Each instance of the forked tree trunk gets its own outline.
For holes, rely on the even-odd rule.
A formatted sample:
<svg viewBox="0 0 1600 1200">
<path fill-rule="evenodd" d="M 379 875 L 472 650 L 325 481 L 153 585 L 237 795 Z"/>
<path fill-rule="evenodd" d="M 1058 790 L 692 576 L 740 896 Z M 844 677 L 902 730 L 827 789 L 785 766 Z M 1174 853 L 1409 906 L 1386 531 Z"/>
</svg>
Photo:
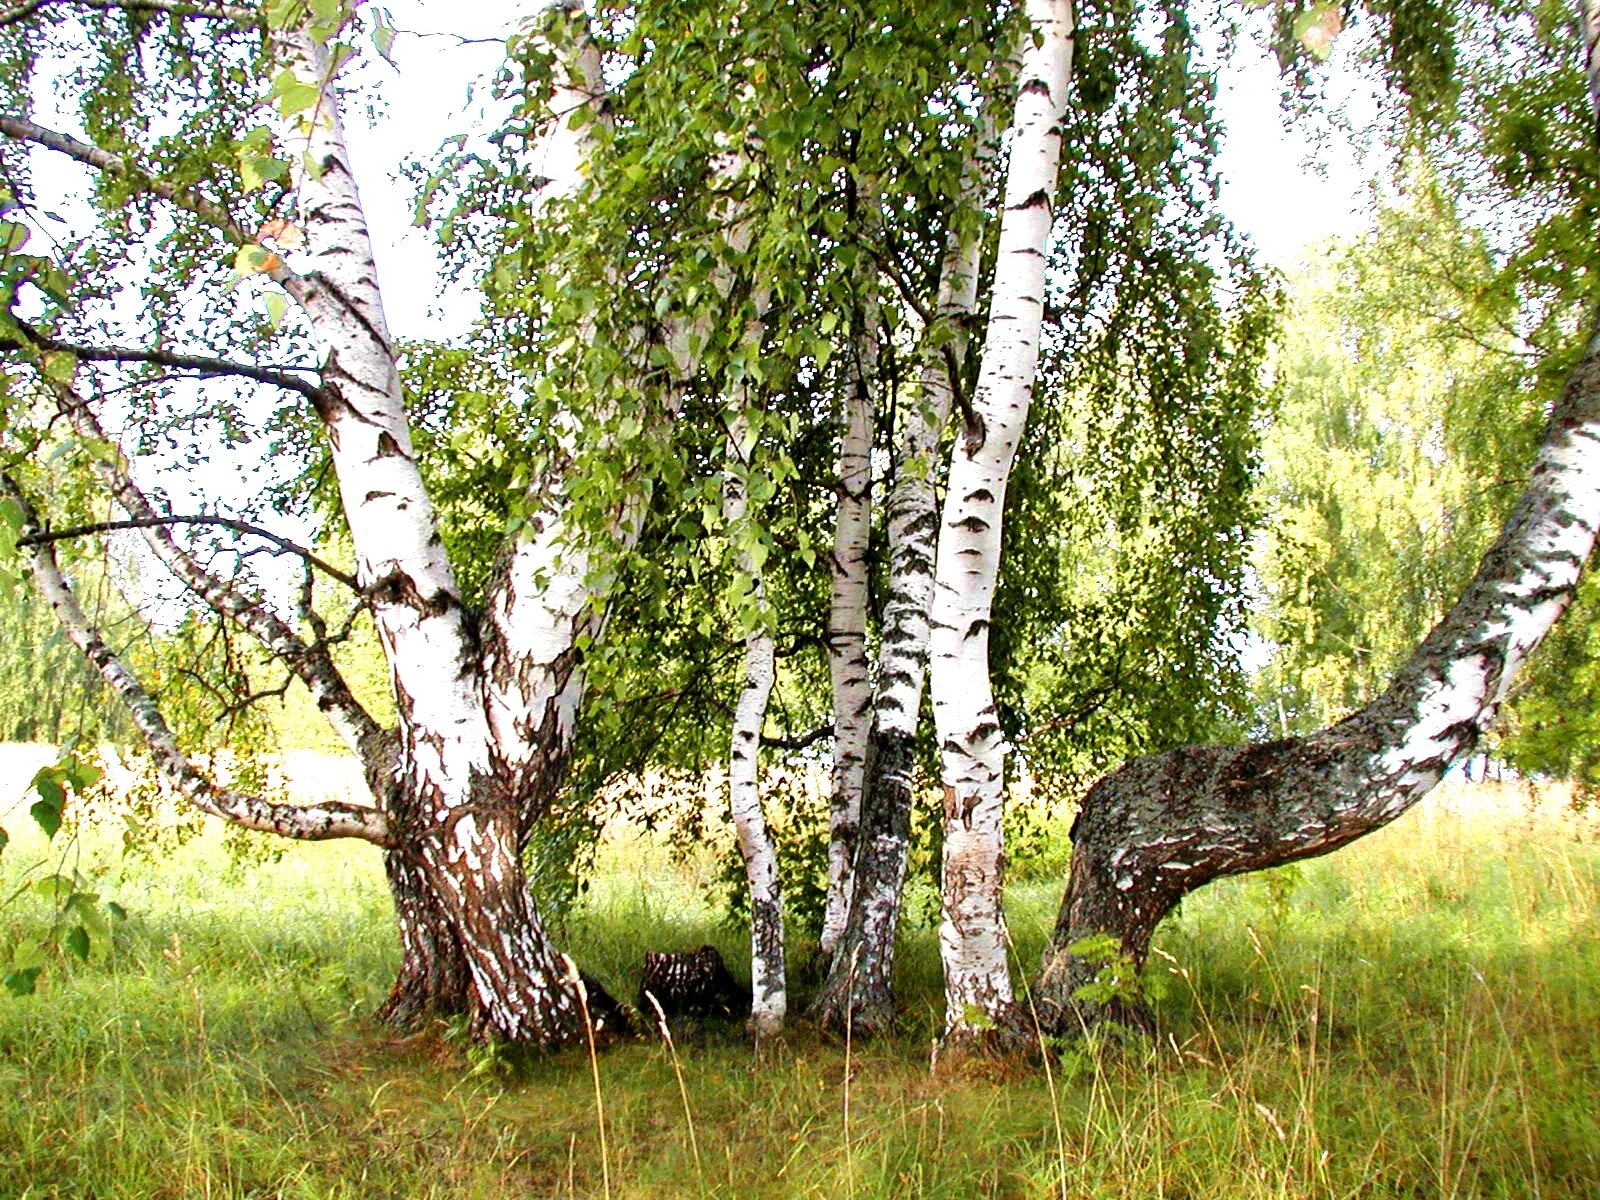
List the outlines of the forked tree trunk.
<svg viewBox="0 0 1600 1200">
<path fill-rule="evenodd" d="M 932 696 L 942 761 L 944 834 L 940 944 L 945 976 L 947 1037 L 979 1042 L 1016 1024 L 1008 962 L 1008 940 L 1001 905 L 1005 741 L 993 700 L 988 661 L 988 633 L 1001 546 L 1001 526 L 1009 471 L 1026 422 L 1039 354 L 1047 254 L 1073 48 L 1073 12 L 1070 0 L 1027 0 L 1030 28 L 1023 37 L 992 298 L 972 414 L 952 456 L 938 547 L 931 633 Z"/>
<path fill-rule="evenodd" d="M 915 743 L 927 666 L 937 515 L 935 491 L 937 447 L 952 405 L 952 371 L 959 369 L 964 350 L 963 322 L 975 310 L 980 239 L 976 235 L 961 238 L 943 262 L 937 308 L 941 328 L 929 330 L 917 401 L 908 412 L 898 447 L 895 482 L 886 504 L 890 569 L 854 858 L 850 879 L 850 903 L 843 933 L 834 944 L 826 977 L 812 1005 L 811 1017 L 825 1028 L 870 1036 L 886 1030 L 897 1012 L 892 982 L 895 943 L 909 852 L 915 769 Z M 976 185 L 979 156 L 972 172 Z"/>
<path fill-rule="evenodd" d="M 1072 830 L 1073 852 L 1068 889 L 1035 991 L 1046 1027 L 1064 1034 L 1106 1014 L 1077 997 L 1104 963 L 1073 953 L 1073 946 L 1094 934 L 1110 934 L 1134 966 L 1143 965 L 1154 929 L 1180 898 L 1212 880 L 1327 853 L 1389 823 L 1412 806 L 1467 754 L 1493 720 L 1516 674 L 1568 606 L 1600 526 L 1600 334 L 1597 327 L 1556 408 L 1525 492 L 1465 593 L 1378 698 L 1338 724 L 1304 737 L 1255 745 L 1191 747 L 1135 760 L 1094 785 Z M 1149 1017 L 1133 997 L 1108 1015 L 1144 1024 Z"/>
<path fill-rule="evenodd" d="M 464 959 L 477 1033 L 535 1047 L 561 1045 L 582 1032 L 576 990 L 532 906 L 519 854 L 526 808 L 541 801 L 531 782 L 542 776 L 523 756 L 528 739 L 554 726 L 558 733 L 543 745 L 558 759 L 565 747 L 571 655 L 562 646 L 539 646 L 546 655 L 528 669 L 537 676 L 539 706 L 529 705 L 514 731 L 491 721 L 507 670 L 486 681 L 476 623 L 463 605 L 414 452 L 363 212 L 349 160 L 326 50 L 307 32 L 289 32 L 280 38 L 288 68 L 318 89 L 313 109 L 292 120 L 284 141 L 298 148 L 295 189 L 313 270 L 284 284 L 303 309 L 326 360 L 318 414 L 324 424 L 362 582 L 389 662 L 399 720 L 398 766 L 390 802 L 392 844 L 423 877 L 450 924 Z M 453 973 L 456 964 L 406 962 L 407 973 L 419 978 Z M 496 607 L 490 622 L 501 635 L 519 614 Z M 552 659 L 559 681 L 545 688 Z"/>
</svg>

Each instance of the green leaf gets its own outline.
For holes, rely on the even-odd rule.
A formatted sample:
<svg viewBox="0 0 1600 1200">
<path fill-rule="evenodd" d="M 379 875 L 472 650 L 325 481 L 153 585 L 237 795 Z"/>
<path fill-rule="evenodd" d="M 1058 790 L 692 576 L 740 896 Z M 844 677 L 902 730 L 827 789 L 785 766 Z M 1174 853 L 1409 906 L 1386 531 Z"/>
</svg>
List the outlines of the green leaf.
<svg viewBox="0 0 1600 1200">
<path fill-rule="evenodd" d="M 95 785 L 103 778 L 103 771 L 94 763 L 72 756 L 63 765 L 63 780 L 75 791 L 80 793 Z"/>
<path fill-rule="evenodd" d="M 68 351 L 50 351 L 43 356 L 43 369 L 46 377 L 59 383 L 70 384 L 75 376 L 78 360 L 76 356 Z"/>
<path fill-rule="evenodd" d="M 264 303 L 267 311 L 269 327 L 275 332 L 280 328 L 287 311 L 288 305 L 287 297 L 276 291 L 269 291 L 264 296 Z"/>
<path fill-rule="evenodd" d="M 63 900 L 70 898 L 75 891 L 72 880 L 60 874 L 53 874 L 41 878 L 34 883 L 33 890 L 46 899 L 60 906 Z"/>
<path fill-rule="evenodd" d="M 62 806 L 41 800 L 34 803 L 30 809 L 30 814 L 49 839 L 53 839 L 62 824 Z"/>
<path fill-rule="evenodd" d="M 30 235 L 28 228 L 20 223 L 7 221 L 0 221 L 0 253 L 7 253 L 20 249 L 27 241 Z"/>
<path fill-rule="evenodd" d="M 111 901 L 106 904 L 107 913 L 113 918 L 120 921 L 125 921 L 128 916 L 127 910 L 117 902 Z"/>
<path fill-rule="evenodd" d="M 274 270 L 283 263 L 279 256 L 253 242 L 240 248 L 234 260 L 234 267 L 237 277 L 242 278 Z"/>
<path fill-rule="evenodd" d="M 90 939 L 87 930 L 81 925 L 75 925 L 66 935 L 64 939 L 64 946 L 81 961 L 87 961 L 90 947 Z"/>
<path fill-rule="evenodd" d="M 380 23 L 375 26 L 372 31 L 372 40 L 375 48 L 381 57 L 393 64 L 392 48 L 396 37 L 396 31 L 394 27 L 384 22 L 387 17 L 380 17 Z"/>
<path fill-rule="evenodd" d="M 270 180 L 287 180 L 289 175 L 289 163 L 275 157 L 263 155 L 240 155 L 240 171 L 245 192 L 250 192 L 258 189 Z"/>
<path fill-rule="evenodd" d="M 266 7 L 266 19 L 269 28 L 275 30 L 286 29 L 302 20 L 305 10 L 304 0 L 270 0 Z"/>
<path fill-rule="evenodd" d="M 9 836 L 3 828 L 0 828 L 0 852 L 3 852 L 6 846 L 9 842 Z"/>
<path fill-rule="evenodd" d="M 284 68 L 274 79 L 269 98 L 275 100 L 279 115 L 287 118 L 314 108 L 320 96 L 320 90 L 316 84 L 303 82 L 289 68 Z"/>
<path fill-rule="evenodd" d="M 22 997 L 34 994 L 36 989 L 36 980 L 42 968 L 34 966 L 6 972 L 0 979 L 0 983 L 15 997 Z"/>
</svg>

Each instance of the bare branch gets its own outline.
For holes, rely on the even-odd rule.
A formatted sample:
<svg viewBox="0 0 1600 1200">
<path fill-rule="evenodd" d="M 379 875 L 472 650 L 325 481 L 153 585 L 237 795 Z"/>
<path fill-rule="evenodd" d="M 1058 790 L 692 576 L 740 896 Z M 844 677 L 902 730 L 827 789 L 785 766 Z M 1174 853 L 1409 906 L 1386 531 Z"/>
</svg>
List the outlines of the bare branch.
<svg viewBox="0 0 1600 1200">
<path fill-rule="evenodd" d="M 88 346 L 56 339 L 19 320 L 14 322 L 32 345 L 44 352 L 66 352 L 85 362 L 144 363 L 197 373 L 203 378 L 236 377 L 270 385 L 302 395 L 315 405 L 329 402 L 331 396 L 322 386 L 291 373 L 295 371 L 317 371 L 315 367 L 276 366 L 240 363 L 220 358 L 156 349 Z"/>
<path fill-rule="evenodd" d="M 206 570 L 172 537 L 171 520 L 159 513 L 130 476 L 119 453 L 94 457 L 94 467 L 131 520 L 130 527 L 143 529 L 147 545 L 186 587 L 219 614 L 235 622 L 294 672 L 306 685 L 318 707 L 371 773 L 388 757 L 388 736 L 356 699 L 333 662 L 325 640 L 308 644 L 264 604 Z M 55 384 L 54 389 L 58 408 L 82 438 L 112 444 L 85 400 L 63 385 Z M 265 530 L 239 522 L 228 527 L 278 542 L 296 553 L 299 549 Z M 354 587 L 356 579 L 324 563 L 322 568 Z M 225 518 L 202 518 L 207 522 L 224 522 Z"/>
<path fill-rule="evenodd" d="M 179 747 L 154 700 L 87 618 L 62 572 L 50 544 L 34 544 L 28 550 L 32 578 L 69 637 L 127 707 L 166 781 L 189 802 L 203 811 L 245 827 L 302 840 L 325 840 L 353 836 L 384 847 L 391 844 L 387 820 L 383 812 L 373 807 L 332 802 L 304 806 L 276 803 L 218 786 L 202 774 Z M 22 509 L 24 537 L 39 533 L 37 513 L 9 474 L 0 474 L 0 489 Z"/>
<path fill-rule="evenodd" d="M 834 726 L 830 723 L 815 728 L 803 734 L 783 736 L 763 735 L 761 739 L 763 746 L 791 751 L 800 751 L 834 734 Z"/>
<path fill-rule="evenodd" d="M 360 591 L 359 581 L 353 575 L 334 566 L 307 549 L 263 527 L 240 519 L 204 514 L 167 514 L 135 519 L 103 521 L 44 531 L 17 542 L 19 546 L 40 545 L 113 531 L 182 525 L 224 528 L 244 535 L 258 537 L 278 547 L 280 552 L 296 555 L 312 566 L 356 591 Z"/>
<path fill-rule="evenodd" d="M 253 26 L 262 23 L 260 13 L 238 5 L 189 3 L 182 0 L 23 0 L 0 9 L 0 27 L 16 24 L 47 8 L 67 7 L 95 11 L 120 11 L 138 13 L 166 13 L 178 16 L 233 22 L 242 26 Z"/>
</svg>

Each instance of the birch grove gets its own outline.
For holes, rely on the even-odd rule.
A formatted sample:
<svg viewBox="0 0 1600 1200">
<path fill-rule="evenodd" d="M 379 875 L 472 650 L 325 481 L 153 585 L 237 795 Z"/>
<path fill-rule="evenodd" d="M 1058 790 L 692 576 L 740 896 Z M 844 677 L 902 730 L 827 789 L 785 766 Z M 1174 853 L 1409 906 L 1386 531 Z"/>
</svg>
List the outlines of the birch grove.
<svg viewBox="0 0 1600 1200">
<path fill-rule="evenodd" d="M 526 4 L 486 120 L 416 167 L 418 216 L 483 305 L 472 331 L 448 345 L 402 345 L 384 302 L 416 281 L 380 279 L 345 122 L 387 86 L 373 68 L 398 36 L 379 9 L 332 0 L 213 6 L 57 0 L 0 9 L 0 509 L 16 542 L 6 553 L 121 705 L 173 796 L 225 822 L 298 840 L 358 839 L 381 851 L 395 913 L 400 966 L 379 1018 L 401 1029 L 460 1017 L 478 1038 L 549 1049 L 627 1028 L 624 1011 L 557 946 L 538 871 L 583 868 L 565 832 L 592 848 L 612 810 L 602 784 L 637 788 L 649 769 L 728 773 L 728 864 L 748 895 L 752 1035 L 778 1034 L 791 1012 L 786 930 L 816 934 L 823 978 L 806 1011 L 823 1028 L 865 1036 L 896 1028 L 895 951 L 913 866 L 936 845 L 944 1037 L 958 1045 L 1025 1046 L 1041 1032 L 1015 993 L 1003 899 L 1007 793 L 1019 746 L 1053 802 L 1104 773 L 1082 796 L 1062 913 L 1033 991 L 1044 1033 L 1067 1034 L 1107 1015 L 1149 1024 L 1138 997 L 1086 1001 L 1109 958 L 1136 969 L 1162 916 L 1208 880 L 1325 852 L 1396 818 L 1474 747 L 1576 589 L 1600 522 L 1600 328 L 1573 365 L 1524 495 L 1470 586 L 1380 697 L 1325 730 L 1266 745 L 1183 745 L 1240 724 L 1237 663 L 1274 288 L 1221 215 L 1210 38 L 1183 5 L 950 0 L 884 5 Z M 297 804 L 218 782 L 206 765 L 234 719 L 298 687 L 362 768 L 362 802 Z M 227 686 L 196 702 L 90 603 L 86 583 L 123 533 L 137 538 L 183 623 L 215 634 Z M 223 442 L 249 445 L 276 481 L 258 497 L 182 500 Z M 356 628 L 374 631 L 388 694 L 375 699 L 345 672 Z M 777 767 L 827 777 L 827 802 L 774 804 Z M 1594 97 L 1594 4 L 1573 22 Z M 254 566 L 267 552 L 295 565 L 293 596 Z M 1327 49 L 1288 23 L 1285 62 Z M 84 96 L 52 105 L 70 61 Z M 1413 33 L 1385 9 L 1376 37 Z"/>
</svg>

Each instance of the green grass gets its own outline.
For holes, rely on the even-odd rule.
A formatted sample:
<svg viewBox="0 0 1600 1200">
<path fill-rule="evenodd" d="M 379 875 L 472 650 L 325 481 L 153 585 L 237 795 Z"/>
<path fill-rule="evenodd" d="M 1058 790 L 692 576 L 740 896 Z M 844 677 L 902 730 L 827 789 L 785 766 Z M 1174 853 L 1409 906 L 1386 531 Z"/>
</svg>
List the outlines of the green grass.
<svg viewBox="0 0 1600 1200">
<path fill-rule="evenodd" d="M 231 871 L 216 841 L 202 837 L 158 865 L 115 862 L 95 887 L 130 910 L 111 951 L 84 964 L 51 960 L 33 998 L 0 997 L 0 1198 L 321 1197 L 601 1197 L 636 1197 L 1479 1197 L 1585 1197 L 1600 1194 L 1600 849 L 1585 828 L 1552 819 L 1422 812 L 1334 857 L 1261 879 L 1228 880 L 1190 899 L 1161 933 L 1156 969 L 1166 982 L 1160 1043 L 1052 1055 L 1052 1069 L 971 1065 L 930 1079 L 930 1046 L 940 1007 L 937 950 L 929 928 L 909 929 L 902 954 L 905 1031 L 898 1039 L 844 1047 L 799 1027 L 760 1058 L 734 1037 L 685 1046 L 624 1044 L 598 1058 L 608 1153 L 603 1170 L 590 1061 L 581 1051 L 536 1063 L 515 1077 L 474 1072 L 474 1059 L 438 1035 L 398 1040 L 366 1018 L 385 990 L 395 954 L 378 858 L 365 847 L 297 846 L 280 860 Z M 635 837 L 609 845 L 601 874 L 564 933 L 577 958 L 619 992 L 631 994 L 644 948 L 718 943 L 737 962 L 741 943 L 701 898 L 709 869 Z M 1060 884 L 1031 879 L 1009 897 L 1019 961 L 1032 965 L 1052 922 Z M 0 953 L 44 920 L 43 905 L 23 898 L 0 910 Z M 8 818 L 15 841 L 0 857 L 0 894 L 43 849 Z"/>
</svg>

